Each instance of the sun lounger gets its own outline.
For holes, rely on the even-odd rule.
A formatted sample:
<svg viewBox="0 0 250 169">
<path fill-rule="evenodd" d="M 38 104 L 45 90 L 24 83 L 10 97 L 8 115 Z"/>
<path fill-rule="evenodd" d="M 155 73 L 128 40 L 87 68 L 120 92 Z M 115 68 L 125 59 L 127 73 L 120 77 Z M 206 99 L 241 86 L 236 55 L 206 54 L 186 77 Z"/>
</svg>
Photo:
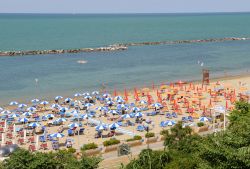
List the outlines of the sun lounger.
<svg viewBox="0 0 250 169">
<path fill-rule="evenodd" d="M 48 144 L 47 143 L 43 143 L 40 145 L 40 149 L 47 150 L 48 148 Z"/>
</svg>

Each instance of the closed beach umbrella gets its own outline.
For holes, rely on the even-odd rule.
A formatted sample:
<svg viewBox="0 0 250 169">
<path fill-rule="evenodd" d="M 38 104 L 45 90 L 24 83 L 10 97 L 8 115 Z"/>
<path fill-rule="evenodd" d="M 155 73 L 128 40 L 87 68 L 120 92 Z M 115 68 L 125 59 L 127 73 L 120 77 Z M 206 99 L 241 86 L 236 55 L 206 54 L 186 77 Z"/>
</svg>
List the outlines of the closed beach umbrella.
<svg viewBox="0 0 250 169">
<path fill-rule="evenodd" d="M 38 102 L 41 100 L 38 99 L 33 99 L 30 101 L 34 104 L 40 103 Z"/>
<path fill-rule="evenodd" d="M 25 112 L 21 115 L 26 116 L 31 116 L 33 114 L 29 112 Z"/>
<path fill-rule="evenodd" d="M 93 90 L 92 95 L 99 95 L 99 91 L 94 91 Z"/>
<path fill-rule="evenodd" d="M 29 121 L 29 119 L 25 118 L 21 118 L 17 121 L 25 123 Z"/>
<path fill-rule="evenodd" d="M 56 95 L 55 100 L 63 99 L 63 97 L 61 96 L 57 96 Z"/>
<path fill-rule="evenodd" d="M 18 105 L 18 102 L 14 101 L 12 101 L 8 104 L 12 106 L 14 105 Z"/>
<path fill-rule="evenodd" d="M 50 135 L 51 137 L 60 138 L 64 137 L 64 134 L 60 133 L 55 133 Z"/>
<path fill-rule="evenodd" d="M 50 103 L 47 101 L 43 101 L 39 104 L 44 105 L 46 105 Z"/>
<path fill-rule="evenodd" d="M 53 114 L 49 114 L 45 116 L 48 118 L 53 118 L 55 116 Z"/>
<path fill-rule="evenodd" d="M 18 107 L 21 108 L 27 107 L 27 105 L 25 104 L 19 104 Z"/>
<path fill-rule="evenodd" d="M 113 123 L 109 125 L 110 130 L 111 129 L 115 129 L 119 127 L 120 126 L 116 123 Z"/>
<path fill-rule="evenodd" d="M 199 120 L 201 122 L 206 122 L 210 120 L 206 117 L 204 116 L 202 117 L 200 117 Z"/>
<path fill-rule="evenodd" d="M 0 113 L 6 115 L 8 114 L 10 114 L 12 113 L 8 110 L 4 110 Z"/>
<path fill-rule="evenodd" d="M 25 110 L 32 112 L 36 110 L 36 108 L 34 107 L 29 107 Z"/>
<path fill-rule="evenodd" d="M 139 112 L 135 114 L 135 117 L 142 117 L 144 115 L 140 112 Z"/>
<path fill-rule="evenodd" d="M 35 122 L 31 123 L 27 126 L 32 127 L 36 127 L 40 126 L 40 124 Z"/>
</svg>

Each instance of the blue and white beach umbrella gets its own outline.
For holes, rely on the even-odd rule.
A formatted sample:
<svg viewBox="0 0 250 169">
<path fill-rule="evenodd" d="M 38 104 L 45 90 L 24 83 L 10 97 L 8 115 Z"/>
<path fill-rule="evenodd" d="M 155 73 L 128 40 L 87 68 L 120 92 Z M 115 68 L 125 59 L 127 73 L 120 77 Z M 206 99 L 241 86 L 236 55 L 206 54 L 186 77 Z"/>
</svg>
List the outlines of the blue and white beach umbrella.
<svg viewBox="0 0 250 169">
<path fill-rule="evenodd" d="M 118 103 L 124 103 L 125 101 L 121 99 L 116 101 Z"/>
<path fill-rule="evenodd" d="M 36 108 L 34 107 L 29 107 L 25 110 L 32 112 L 36 110 Z"/>
<path fill-rule="evenodd" d="M 27 107 L 27 105 L 25 104 L 19 104 L 18 107 L 21 108 Z"/>
<path fill-rule="evenodd" d="M 85 96 L 89 96 L 91 95 L 87 92 L 86 92 L 81 95 Z"/>
<path fill-rule="evenodd" d="M 108 93 L 104 93 L 103 96 L 105 98 L 109 97 L 111 95 Z"/>
<path fill-rule="evenodd" d="M 135 107 L 134 108 L 133 106 L 132 111 L 137 111 L 135 112 L 140 111 L 140 108 L 136 107 Z"/>
<path fill-rule="evenodd" d="M 101 124 L 101 125 L 96 126 L 95 129 L 98 131 L 106 129 L 106 126 Z"/>
<path fill-rule="evenodd" d="M 135 115 L 135 117 L 142 117 L 144 115 L 140 112 L 137 112 Z"/>
<path fill-rule="evenodd" d="M 92 97 L 88 95 L 83 97 L 86 99 L 92 99 Z"/>
<path fill-rule="evenodd" d="M 73 124 L 69 124 L 68 127 L 72 129 L 73 128 L 78 127 L 80 126 L 76 123 L 71 123 Z"/>
<path fill-rule="evenodd" d="M 41 125 L 38 123 L 34 122 L 32 123 L 31 123 L 27 126 L 32 127 L 39 127 Z"/>
<path fill-rule="evenodd" d="M 25 112 L 21 115 L 26 116 L 31 116 L 33 114 L 29 112 Z"/>
<path fill-rule="evenodd" d="M 93 117 L 89 114 L 84 114 L 80 116 L 84 119 L 85 119 Z"/>
<path fill-rule="evenodd" d="M 201 122 L 206 122 L 210 120 L 206 117 L 204 116 L 202 117 L 200 117 L 199 120 Z"/>
<path fill-rule="evenodd" d="M 104 107 L 100 106 L 95 108 L 97 109 L 95 110 L 103 111 L 107 110 L 108 112 L 108 107 Z"/>
<path fill-rule="evenodd" d="M 29 119 L 25 118 L 21 118 L 17 121 L 25 123 L 29 121 Z"/>
<path fill-rule="evenodd" d="M 74 97 L 81 97 L 83 95 L 80 93 L 76 93 L 75 92 Z"/>
<path fill-rule="evenodd" d="M 60 118 L 56 120 L 59 122 L 66 122 L 68 120 L 64 118 Z"/>
<path fill-rule="evenodd" d="M 73 99 L 70 98 L 67 98 L 66 97 L 65 102 L 69 102 Z"/>
<path fill-rule="evenodd" d="M 61 106 L 57 104 L 53 104 L 52 103 L 51 108 L 59 108 Z"/>
<path fill-rule="evenodd" d="M 123 97 L 121 96 L 116 96 L 115 98 L 116 102 L 118 100 L 123 100 Z"/>
<path fill-rule="evenodd" d="M 129 107 L 124 104 L 119 104 L 118 106 L 117 104 L 117 109 L 124 109 Z"/>
<path fill-rule="evenodd" d="M 113 105 L 115 103 L 112 101 L 107 101 L 108 106 L 109 105 Z"/>
<path fill-rule="evenodd" d="M 126 114 L 122 115 L 122 118 L 125 119 L 131 118 L 129 114 Z"/>
<path fill-rule="evenodd" d="M 53 114 L 49 114 L 45 116 L 48 118 L 53 118 L 55 116 Z"/>
<path fill-rule="evenodd" d="M 1 107 L 0 106 L 0 111 L 1 111 L 5 110 Z"/>
<path fill-rule="evenodd" d="M 13 101 L 8 104 L 12 106 L 14 105 L 18 105 L 18 102 L 14 101 Z"/>
<path fill-rule="evenodd" d="M 92 95 L 99 95 L 99 91 L 94 91 L 93 90 Z"/>
<path fill-rule="evenodd" d="M 112 98 L 110 97 L 109 97 L 105 98 L 105 100 L 106 102 L 111 101 L 112 101 Z"/>
<path fill-rule="evenodd" d="M 119 113 L 115 110 L 111 110 L 107 113 L 114 114 L 112 115 L 117 114 Z"/>
<path fill-rule="evenodd" d="M 153 106 L 151 107 L 159 108 L 163 106 L 159 103 L 155 103 L 151 105 Z"/>
<path fill-rule="evenodd" d="M 171 121 L 167 121 L 164 123 L 168 126 L 172 126 L 176 124 L 176 122 L 174 121 L 169 120 Z"/>
<path fill-rule="evenodd" d="M 64 134 L 60 133 L 53 133 L 55 134 L 50 134 L 50 137 L 60 138 L 64 137 Z"/>
<path fill-rule="evenodd" d="M 142 100 L 140 101 L 139 102 L 139 103 L 144 105 L 148 103 L 146 102 L 148 101 Z"/>
<path fill-rule="evenodd" d="M 63 99 L 63 97 L 61 96 L 57 96 L 56 95 L 55 100 Z"/>
<path fill-rule="evenodd" d="M 83 106 L 88 107 L 90 107 L 94 105 L 91 103 L 87 103 Z"/>
<path fill-rule="evenodd" d="M 66 107 L 61 107 L 60 106 L 59 111 L 63 112 L 67 112 L 65 111 L 70 110 Z"/>
<path fill-rule="evenodd" d="M 47 101 L 43 101 L 39 103 L 42 105 L 46 105 L 50 103 Z"/>
<path fill-rule="evenodd" d="M 8 110 L 4 110 L 0 113 L 6 115 L 8 114 L 10 114 L 12 113 Z"/>
<path fill-rule="evenodd" d="M 120 126 L 116 123 L 113 123 L 109 125 L 110 130 L 111 129 L 115 129 L 119 127 Z"/>
<path fill-rule="evenodd" d="M 33 99 L 30 101 L 34 104 L 40 103 L 38 102 L 41 100 L 38 99 Z"/>
<path fill-rule="evenodd" d="M 15 113 L 16 114 L 11 114 L 10 117 L 13 118 L 20 117 L 20 115 Z"/>
</svg>

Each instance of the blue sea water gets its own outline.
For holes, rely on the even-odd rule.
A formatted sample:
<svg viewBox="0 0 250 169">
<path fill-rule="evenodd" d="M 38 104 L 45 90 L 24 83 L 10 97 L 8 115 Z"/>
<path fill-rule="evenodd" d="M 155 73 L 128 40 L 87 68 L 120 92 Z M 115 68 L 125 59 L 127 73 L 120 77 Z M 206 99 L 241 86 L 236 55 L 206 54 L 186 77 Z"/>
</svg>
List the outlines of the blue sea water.
<svg viewBox="0 0 250 169">
<path fill-rule="evenodd" d="M 51 98 L 56 95 L 72 96 L 75 92 L 82 92 L 95 90 L 100 88 L 103 82 L 108 90 L 128 88 L 139 86 L 149 85 L 154 81 L 155 83 L 168 82 L 178 80 L 200 79 L 202 67 L 210 69 L 213 76 L 218 75 L 223 75 L 225 72 L 229 74 L 246 72 L 249 68 L 250 62 L 250 40 L 245 41 L 237 41 L 213 43 L 203 43 L 181 44 L 150 46 L 134 46 L 125 51 L 103 52 L 69 54 L 28 56 L 0 57 L 0 103 L 4 104 L 12 100 L 18 100 L 27 101 L 33 98 Z M 158 41 L 215 38 L 232 37 L 250 37 L 250 13 L 221 13 L 219 14 L 148 14 L 114 15 L 64 15 L 14 14 L 0 14 L 0 51 L 13 50 L 56 49 L 61 49 L 89 47 L 97 47 L 117 43 L 151 41 Z M 84 64 L 76 63 L 79 60 L 85 60 L 88 62 Z M 203 67 L 197 64 L 198 60 L 204 63 Z M 34 81 L 38 78 L 38 84 Z"/>
</svg>

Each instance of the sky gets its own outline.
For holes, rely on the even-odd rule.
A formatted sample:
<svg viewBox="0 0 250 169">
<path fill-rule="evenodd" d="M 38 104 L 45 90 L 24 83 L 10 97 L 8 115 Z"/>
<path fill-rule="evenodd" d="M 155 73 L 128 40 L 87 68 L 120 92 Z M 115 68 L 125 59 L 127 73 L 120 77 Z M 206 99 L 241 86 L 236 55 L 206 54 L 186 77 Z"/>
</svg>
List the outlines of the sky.
<svg viewBox="0 0 250 169">
<path fill-rule="evenodd" d="M 246 12 L 250 11 L 250 0 L 0 0 L 0 13 L 173 13 L 206 12 Z"/>
</svg>

